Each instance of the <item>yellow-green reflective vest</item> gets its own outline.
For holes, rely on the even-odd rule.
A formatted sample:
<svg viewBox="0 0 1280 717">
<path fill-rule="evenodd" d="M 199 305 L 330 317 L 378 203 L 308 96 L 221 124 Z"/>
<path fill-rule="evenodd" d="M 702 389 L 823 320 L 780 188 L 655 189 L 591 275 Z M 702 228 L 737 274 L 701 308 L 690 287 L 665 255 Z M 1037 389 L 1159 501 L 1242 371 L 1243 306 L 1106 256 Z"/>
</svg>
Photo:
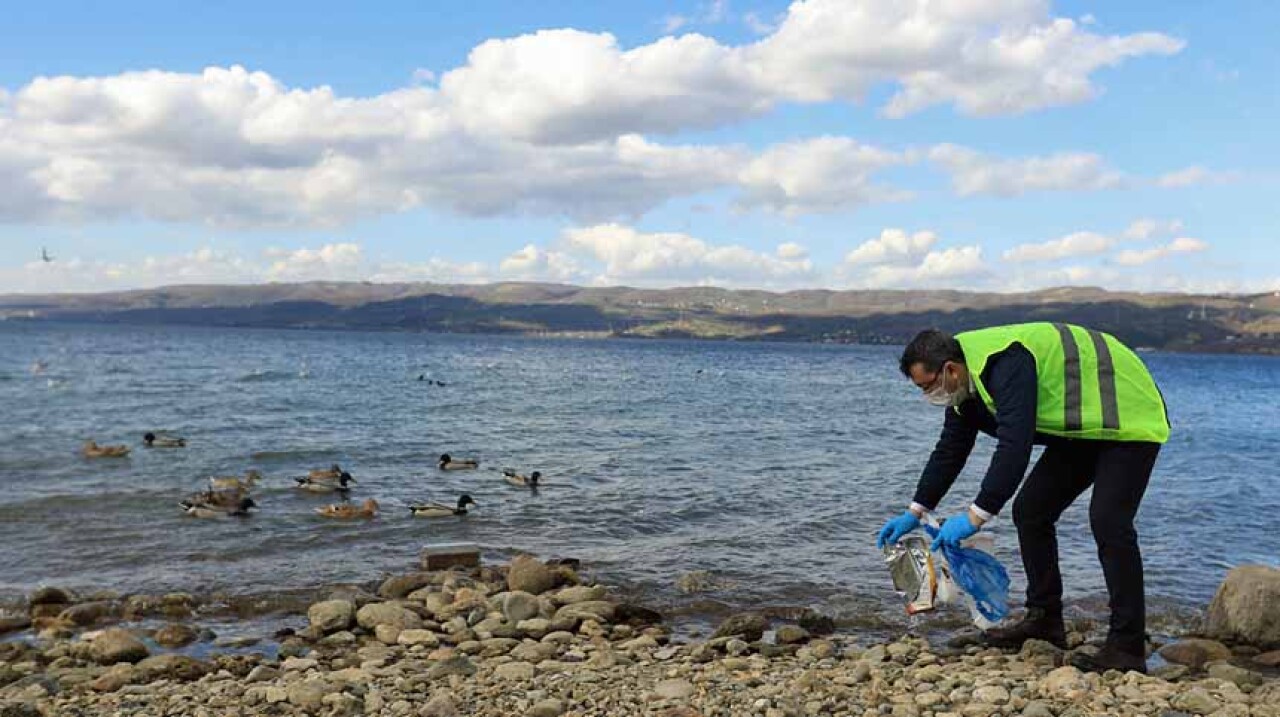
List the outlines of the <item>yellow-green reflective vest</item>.
<svg viewBox="0 0 1280 717">
<path fill-rule="evenodd" d="M 1042 433 L 1073 438 L 1165 443 L 1168 439 L 1169 427 L 1164 402 L 1153 378 L 1138 356 L 1124 344 L 1108 334 L 1078 326 L 1054 323 L 1029 323 L 994 327 L 960 333 L 956 337 L 964 352 L 965 362 L 977 391 L 988 408 L 995 414 L 997 405 L 980 377 L 990 358 L 1017 342 L 1029 351 L 1035 359 L 1038 383 L 1036 430 Z"/>
</svg>

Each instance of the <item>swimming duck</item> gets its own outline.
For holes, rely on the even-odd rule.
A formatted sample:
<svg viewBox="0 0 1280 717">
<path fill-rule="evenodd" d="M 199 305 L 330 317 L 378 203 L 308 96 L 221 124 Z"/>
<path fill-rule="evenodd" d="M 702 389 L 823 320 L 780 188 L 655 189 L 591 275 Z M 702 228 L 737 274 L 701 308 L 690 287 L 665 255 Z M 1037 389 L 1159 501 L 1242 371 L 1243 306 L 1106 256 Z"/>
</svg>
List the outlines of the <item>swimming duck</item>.
<svg viewBox="0 0 1280 717">
<path fill-rule="evenodd" d="M 347 472 L 343 471 L 335 478 L 318 478 L 311 476 L 296 478 L 298 488 L 312 492 L 322 493 L 341 492 L 350 491 L 349 484 L 358 482 Z"/>
<path fill-rule="evenodd" d="M 182 501 L 179 505 L 188 516 L 200 518 L 237 517 L 249 516 L 249 510 L 257 507 L 255 502 L 250 497 L 240 497 L 232 507 L 220 507 L 190 500 Z"/>
<path fill-rule="evenodd" d="M 471 459 L 455 460 L 447 453 L 440 456 L 438 464 L 439 469 L 448 471 L 453 470 L 468 470 L 477 469 L 480 461 Z"/>
<path fill-rule="evenodd" d="M 511 484 L 522 487 L 536 488 L 540 485 L 541 473 L 538 471 L 534 471 L 528 475 L 523 475 L 513 470 L 504 470 L 503 475 L 506 481 Z"/>
<path fill-rule="evenodd" d="M 186 498 L 183 502 L 211 508 L 224 509 L 234 509 L 240 505 L 244 499 L 248 497 L 246 492 L 236 489 L 230 490 L 209 490 L 194 494 Z"/>
<path fill-rule="evenodd" d="M 127 456 L 130 451 L 129 447 L 125 445 L 114 445 L 100 446 L 94 441 L 90 440 L 85 442 L 82 448 L 82 454 L 88 458 L 115 457 L 122 457 Z"/>
<path fill-rule="evenodd" d="M 247 492 L 251 490 L 261 478 L 260 472 L 256 470 L 251 469 L 246 472 L 245 478 L 233 477 L 209 477 L 209 485 L 211 491 L 236 491 Z"/>
<path fill-rule="evenodd" d="M 319 480 L 327 480 L 334 481 L 338 480 L 345 471 L 336 463 L 326 469 L 313 469 L 308 474 L 308 478 Z"/>
<path fill-rule="evenodd" d="M 186 443 L 185 439 L 180 437 L 166 436 L 158 436 L 153 433 L 149 432 L 144 435 L 144 443 L 147 448 L 168 448 L 185 447 Z"/>
<path fill-rule="evenodd" d="M 460 495 L 455 508 L 439 503 L 432 503 L 410 506 L 410 511 L 414 517 L 436 517 L 463 516 L 468 514 L 467 506 L 478 506 L 470 495 Z"/>
<path fill-rule="evenodd" d="M 359 506 L 347 503 L 341 504 L 333 504 L 316 509 L 316 513 L 325 517 L 345 519 L 360 518 L 375 518 L 379 505 L 375 499 L 370 498 L 365 500 L 363 504 Z"/>
</svg>

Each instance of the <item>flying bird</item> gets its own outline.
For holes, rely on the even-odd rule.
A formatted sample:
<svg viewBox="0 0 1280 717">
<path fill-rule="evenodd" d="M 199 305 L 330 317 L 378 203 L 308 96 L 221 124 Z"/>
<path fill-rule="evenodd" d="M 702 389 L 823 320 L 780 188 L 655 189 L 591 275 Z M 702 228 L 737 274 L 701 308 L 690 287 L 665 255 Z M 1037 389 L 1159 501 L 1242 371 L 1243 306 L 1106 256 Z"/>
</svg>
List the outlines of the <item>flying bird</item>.
<svg viewBox="0 0 1280 717">
<path fill-rule="evenodd" d="M 42 246 L 41 258 L 44 263 L 51 263 L 55 260 L 48 253 L 46 248 Z"/>
</svg>

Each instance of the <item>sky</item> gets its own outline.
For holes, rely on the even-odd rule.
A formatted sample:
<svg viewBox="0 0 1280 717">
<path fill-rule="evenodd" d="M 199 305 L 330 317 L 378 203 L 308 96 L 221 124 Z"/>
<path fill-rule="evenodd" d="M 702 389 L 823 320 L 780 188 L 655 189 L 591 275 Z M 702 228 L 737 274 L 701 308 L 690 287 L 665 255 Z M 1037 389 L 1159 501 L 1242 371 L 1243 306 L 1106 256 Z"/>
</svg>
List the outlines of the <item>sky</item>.
<svg viewBox="0 0 1280 717">
<path fill-rule="evenodd" d="M 706 285 L 774 290 L 924 288 L 1018 291 L 1073 285 L 1142 291 L 1251 292 L 1280 291 L 1280 137 L 1280 48 L 1271 37 L 1280 9 L 1274 2 L 1051 2 L 1044 0 L 866 0 L 509 3 L 331 2 L 48 2 L 8 6 L 0 23 L 0 292 L 102 291 L 178 284 L 310 281 L 549 282 L 656 287 Z"/>
</svg>

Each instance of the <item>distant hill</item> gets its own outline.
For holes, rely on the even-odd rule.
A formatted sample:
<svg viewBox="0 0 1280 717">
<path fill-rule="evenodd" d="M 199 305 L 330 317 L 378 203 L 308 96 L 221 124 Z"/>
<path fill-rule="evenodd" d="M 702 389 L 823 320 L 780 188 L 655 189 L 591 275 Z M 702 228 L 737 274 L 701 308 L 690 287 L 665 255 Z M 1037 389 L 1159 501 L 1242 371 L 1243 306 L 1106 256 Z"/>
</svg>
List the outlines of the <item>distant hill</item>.
<svg viewBox="0 0 1280 717">
<path fill-rule="evenodd" d="M 951 291 L 860 290 L 856 291 L 803 290 L 783 293 L 712 288 L 638 289 L 623 287 L 596 288 L 540 283 L 503 283 L 480 285 L 445 285 L 421 283 L 314 282 L 241 286 L 182 286 L 97 294 L 0 295 L 0 319 L 142 324 L 181 324 L 250 327 L 430 331 L 443 332 L 902 344 L 921 328 L 936 327 L 953 331 L 986 325 L 1028 321 L 1069 321 L 1108 331 L 1133 346 L 1169 350 L 1280 354 L 1280 294 L 1226 295 L 1148 294 L 1112 292 L 1096 288 L 1063 288 L 1010 294 Z"/>
</svg>

